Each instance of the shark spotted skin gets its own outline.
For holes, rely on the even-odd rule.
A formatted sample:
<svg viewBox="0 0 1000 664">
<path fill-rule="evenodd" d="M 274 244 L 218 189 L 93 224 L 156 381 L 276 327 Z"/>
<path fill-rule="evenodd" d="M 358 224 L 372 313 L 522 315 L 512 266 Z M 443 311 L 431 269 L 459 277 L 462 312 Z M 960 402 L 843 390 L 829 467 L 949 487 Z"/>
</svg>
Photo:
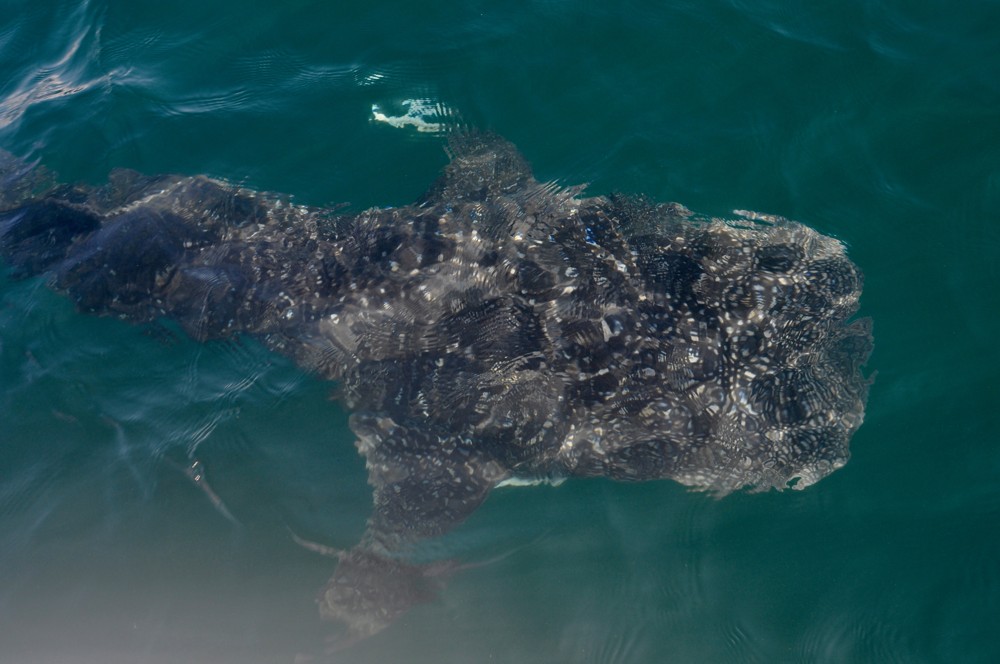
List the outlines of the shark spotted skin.
<svg viewBox="0 0 1000 664">
<path fill-rule="evenodd" d="M 250 190 L 206 177 L 146 176 L 115 170 L 103 187 L 59 185 L 45 170 L 6 155 L 0 161 L 0 253 L 15 278 L 44 273 L 84 311 L 142 322 L 170 317 L 198 340 L 250 335 L 338 385 L 373 491 L 374 508 L 361 543 L 337 554 L 338 568 L 319 600 L 321 615 L 346 624 L 352 639 L 374 635 L 412 604 L 432 595 L 434 574 L 405 560 L 415 542 L 446 533 L 473 512 L 495 486 L 505 482 L 601 475 L 624 480 L 670 479 L 721 495 L 739 489 L 804 488 L 847 463 L 851 436 L 862 423 L 869 382 L 861 370 L 873 348 L 870 319 L 855 319 L 863 278 L 840 242 L 796 222 L 749 213 L 734 221 L 698 217 L 681 206 L 628 197 L 584 196 L 582 188 L 562 188 L 535 180 L 525 160 L 510 143 L 489 134 L 461 134 L 449 141 L 450 163 L 424 196 L 413 205 L 348 213 L 291 204 L 285 197 Z"/>
</svg>

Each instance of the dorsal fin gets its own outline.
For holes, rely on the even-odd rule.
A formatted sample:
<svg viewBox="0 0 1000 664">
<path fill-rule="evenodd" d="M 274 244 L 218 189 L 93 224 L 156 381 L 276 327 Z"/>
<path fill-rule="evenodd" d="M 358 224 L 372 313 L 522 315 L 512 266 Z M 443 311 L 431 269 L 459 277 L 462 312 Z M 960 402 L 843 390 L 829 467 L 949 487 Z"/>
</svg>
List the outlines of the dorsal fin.
<svg viewBox="0 0 1000 664">
<path fill-rule="evenodd" d="M 420 202 L 433 203 L 441 201 L 486 201 L 518 190 L 534 182 L 530 166 L 513 144 L 494 134 L 486 132 L 460 132 L 450 136 L 447 149 L 450 160 L 443 173 L 422 198 Z"/>
</svg>

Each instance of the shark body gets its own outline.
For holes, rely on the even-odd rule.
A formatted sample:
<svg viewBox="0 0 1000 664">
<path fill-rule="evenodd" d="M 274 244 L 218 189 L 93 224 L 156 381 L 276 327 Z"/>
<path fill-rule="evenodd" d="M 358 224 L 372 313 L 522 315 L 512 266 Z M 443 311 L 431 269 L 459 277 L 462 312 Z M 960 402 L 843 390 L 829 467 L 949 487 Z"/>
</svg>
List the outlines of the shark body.
<svg viewBox="0 0 1000 664">
<path fill-rule="evenodd" d="M 526 161 L 511 144 L 493 135 L 467 134 L 451 139 L 451 162 L 424 196 L 412 205 L 353 213 L 291 204 L 285 196 L 256 192 L 207 177 L 149 176 L 116 170 L 103 187 L 60 185 L 43 171 L 7 155 L 0 163 L 0 254 L 14 276 L 45 274 L 84 311 L 142 322 L 170 317 L 199 341 L 249 334 L 338 386 L 373 488 L 374 509 L 361 543 L 338 554 L 338 568 L 319 599 L 321 615 L 345 623 L 355 639 L 376 633 L 408 606 L 427 597 L 438 575 L 405 562 L 412 544 L 455 528 L 501 483 L 600 475 L 625 480 L 670 479 L 719 494 L 745 488 L 806 487 L 847 463 L 850 438 L 862 422 L 869 381 L 861 372 L 872 348 L 871 322 L 855 318 L 863 279 L 840 242 L 796 222 L 750 213 L 735 221 L 701 218 L 680 206 L 624 197 L 584 196 L 581 188 L 562 188 L 535 180 Z"/>
</svg>

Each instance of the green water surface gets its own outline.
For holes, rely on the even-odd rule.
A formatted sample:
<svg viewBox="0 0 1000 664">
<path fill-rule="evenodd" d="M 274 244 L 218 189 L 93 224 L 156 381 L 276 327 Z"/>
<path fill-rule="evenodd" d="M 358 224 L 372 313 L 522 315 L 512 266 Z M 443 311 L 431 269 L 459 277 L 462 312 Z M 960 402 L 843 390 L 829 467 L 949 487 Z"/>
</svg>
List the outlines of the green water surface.
<svg viewBox="0 0 1000 664">
<path fill-rule="evenodd" d="M 435 603 L 418 607 L 383 633 L 333 657 L 340 662 L 1000 662 L 1000 295 L 1000 4 L 988 0 L 810 3 L 763 0 L 636 2 L 409 2 L 0 0 L 0 147 L 58 171 L 63 180 L 102 183 L 111 167 L 220 177 L 315 204 L 400 205 L 417 198 L 446 162 L 443 137 L 373 122 L 372 106 L 400 115 L 410 99 L 439 104 L 452 124 L 493 130 L 517 143 L 542 179 L 675 201 L 708 215 L 748 208 L 795 218 L 843 240 L 866 275 L 862 312 L 875 320 L 874 387 L 849 465 L 806 491 L 731 496 L 719 501 L 667 482 L 633 485 L 594 480 L 496 492 L 465 526 L 434 546 L 439 555 L 475 561 L 510 555 L 456 575 Z M 252 342 L 199 345 L 169 325 L 141 328 L 79 314 L 40 279 L 18 282 L 0 276 L 0 662 L 291 662 L 321 651 L 328 628 L 319 622 L 313 599 L 335 564 L 294 544 L 289 531 L 342 547 L 357 540 L 370 506 L 364 470 L 331 387 Z M 177 467 L 195 453 L 238 524 L 228 521 Z"/>
</svg>

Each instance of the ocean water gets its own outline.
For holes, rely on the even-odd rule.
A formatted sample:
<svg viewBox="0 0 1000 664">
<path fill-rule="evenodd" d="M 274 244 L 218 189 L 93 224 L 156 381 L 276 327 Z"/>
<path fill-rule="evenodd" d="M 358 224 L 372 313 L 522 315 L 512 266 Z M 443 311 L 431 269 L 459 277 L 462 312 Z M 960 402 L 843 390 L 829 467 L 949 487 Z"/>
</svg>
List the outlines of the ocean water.
<svg viewBox="0 0 1000 664">
<path fill-rule="evenodd" d="M 420 195 L 447 161 L 441 134 L 375 120 L 426 108 L 426 122 L 495 130 L 519 145 L 541 179 L 678 201 L 706 215 L 748 208 L 795 218 L 843 240 L 866 276 L 862 313 L 875 321 L 874 384 L 849 465 L 804 491 L 730 495 L 720 501 L 673 484 L 575 480 L 561 486 L 498 490 L 463 527 L 436 544 L 442 556 L 484 563 L 455 575 L 437 601 L 416 607 L 389 629 L 330 658 L 338 662 L 1000 662 L 1000 259 L 1000 4 L 988 0 L 812 3 L 758 1 L 337 3 L 206 0 L 166 2 L 0 0 L 0 147 L 57 171 L 63 180 L 100 184 L 113 167 L 220 177 L 317 205 L 344 201 L 352 208 L 406 204 Z M 355 542 L 371 507 L 365 472 L 332 387 L 250 340 L 197 344 L 169 324 L 141 326 L 80 314 L 41 280 L 13 281 L 0 269 L 0 663 L 318 662 L 330 627 L 319 622 L 313 599 L 335 564 L 295 544 L 292 533 L 340 547 Z M 182 471 L 196 455 L 225 512 Z"/>
</svg>

